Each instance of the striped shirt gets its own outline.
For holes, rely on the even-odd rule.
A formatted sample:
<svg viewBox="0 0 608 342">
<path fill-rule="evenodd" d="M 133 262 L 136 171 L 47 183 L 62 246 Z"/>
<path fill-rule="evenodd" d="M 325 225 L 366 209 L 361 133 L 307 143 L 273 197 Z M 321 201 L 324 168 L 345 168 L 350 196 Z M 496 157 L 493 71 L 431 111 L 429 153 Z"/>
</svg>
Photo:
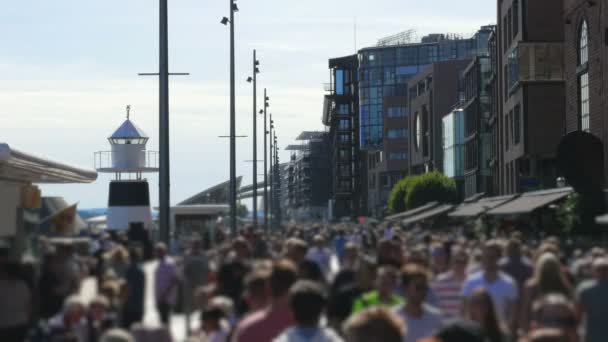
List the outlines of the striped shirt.
<svg viewBox="0 0 608 342">
<path fill-rule="evenodd" d="M 462 298 L 461 294 L 463 282 L 457 281 L 451 270 L 437 276 L 436 280 L 431 283 L 431 288 L 437 297 L 438 301 L 438 306 L 446 319 L 454 318 L 459 316 L 462 303 Z"/>
</svg>

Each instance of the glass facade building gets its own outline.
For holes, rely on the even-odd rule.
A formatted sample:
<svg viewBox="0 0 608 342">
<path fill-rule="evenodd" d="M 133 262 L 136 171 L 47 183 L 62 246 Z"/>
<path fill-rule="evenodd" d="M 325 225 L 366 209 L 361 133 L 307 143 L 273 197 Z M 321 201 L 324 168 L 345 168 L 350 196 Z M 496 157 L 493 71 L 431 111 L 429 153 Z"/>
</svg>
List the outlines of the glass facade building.
<svg viewBox="0 0 608 342">
<path fill-rule="evenodd" d="M 477 55 L 479 51 L 487 51 L 487 42 L 488 34 L 482 29 L 473 38 L 465 39 L 437 34 L 424 37 L 420 43 L 402 44 L 366 48 L 359 51 L 359 89 L 360 145 L 362 149 L 374 149 L 382 146 L 385 132 L 383 120 L 385 116 L 394 117 L 396 113 L 405 113 L 404 117 L 407 121 L 408 111 L 406 107 L 407 99 L 408 80 L 413 76 L 435 62 L 471 58 Z M 384 105 L 385 97 L 404 97 L 403 108 L 397 108 L 391 107 L 390 112 Z"/>
</svg>

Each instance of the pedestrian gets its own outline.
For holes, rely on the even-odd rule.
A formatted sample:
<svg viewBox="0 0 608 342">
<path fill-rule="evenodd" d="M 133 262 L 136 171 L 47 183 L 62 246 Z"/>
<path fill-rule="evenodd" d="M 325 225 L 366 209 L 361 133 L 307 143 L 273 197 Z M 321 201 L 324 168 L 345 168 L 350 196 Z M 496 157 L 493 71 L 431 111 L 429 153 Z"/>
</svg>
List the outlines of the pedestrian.
<svg viewBox="0 0 608 342">
<path fill-rule="evenodd" d="M 229 334 L 228 328 L 222 325 L 222 320 L 226 319 L 224 311 L 220 308 L 211 304 L 201 312 L 201 331 L 197 335 L 197 342 L 227 342 Z"/>
<path fill-rule="evenodd" d="M 88 341 L 98 341 L 104 332 L 109 329 L 114 328 L 116 321 L 116 315 L 108 311 L 110 305 L 108 299 L 102 295 L 97 295 L 89 304 L 88 313 L 86 318 L 87 322 L 87 335 Z"/>
<path fill-rule="evenodd" d="M 454 246 L 452 249 L 450 264 L 451 262 L 451 269 L 445 273 L 439 274 L 431 284 L 431 288 L 437 297 L 438 307 L 441 311 L 445 319 L 449 319 L 457 317 L 460 313 L 462 300 L 461 293 L 463 284 L 467 276 L 468 256 L 465 250 L 458 246 Z"/>
<path fill-rule="evenodd" d="M 47 340 L 52 340 L 55 338 L 67 335 L 75 335 L 79 342 L 86 341 L 87 339 L 86 310 L 84 301 L 78 295 L 72 295 L 65 299 L 62 311 L 49 320 L 48 325 L 48 329 L 49 335 Z"/>
<path fill-rule="evenodd" d="M 466 313 L 466 307 L 474 291 L 480 287 L 486 289 L 492 298 L 500 324 L 502 324 L 509 327 L 511 333 L 516 333 L 514 328 L 517 317 L 517 311 L 518 289 L 514 280 L 499 269 L 498 263 L 500 259 L 502 247 L 496 240 L 490 240 L 485 243 L 482 251 L 481 270 L 474 273 L 469 276 L 463 285 L 462 295 Z"/>
<path fill-rule="evenodd" d="M 122 322 L 121 324 L 123 328 L 130 329 L 133 324 L 141 322 L 144 315 L 145 283 L 146 281 L 144 272 L 140 264 L 142 257 L 142 253 L 141 248 L 135 246 L 130 248 L 129 256 L 130 258 L 130 264 L 126 271 L 125 286 L 125 297 L 122 309 Z"/>
<path fill-rule="evenodd" d="M 14 342 L 20 342 L 24 340 L 27 332 L 32 315 L 32 293 L 30 288 L 25 281 L 20 278 L 17 273 L 19 265 L 15 263 L 11 263 L 9 259 L 9 245 L 0 240 L 0 341 Z"/>
<path fill-rule="evenodd" d="M 525 338 L 519 341 L 526 342 L 568 342 L 568 340 L 564 333 L 558 329 L 538 329 L 540 330 L 533 331 Z"/>
<path fill-rule="evenodd" d="M 248 306 L 249 313 L 255 312 L 264 308 L 268 305 L 270 297 L 269 288 L 269 282 L 271 269 L 257 267 L 245 277 L 245 291 L 244 295 Z"/>
<path fill-rule="evenodd" d="M 506 248 L 506 256 L 500 260 L 499 264 L 501 270 L 513 278 L 517 283 L 520 290 L 522 290 L 526 283 L 533 273 L 533 267 L 530 260 L 522 254 L 522 249 L 520 240 L 519 240 L 514 237 L 508 241 Z"/>
<path fill-rule="evenodd" d="M 134 338 L 133 337 L 128 331 L 120 329 L 110 329 L 100 338 L 99 342 L 135 342 Z"/>
<path fill-rule="evenodd" d="M 191 329 L 190 324 L 190 316 L 195 308 L 195 304 L 194 295 L 197 288 L 206 284 L 209 271 L 209 262 L 207 257 L 202 250 L 202 242 L 200 238 L 196 237 L 192 239 L 189 251 L 184 257 L 183 266 L 184 285 L 183 288 L 183 307 L 186 314 L 186 324 L 187 334 L 189 334 Z"/>
<path fill-rule="evenodd" d="M 275 262 L 270 277 L 271 300 L 269 306 L 250 315 L 245 318 L 239 323 L 234 332 L 233 342 L 247 342 L 251 341 L 262 342 L 270 342 L 284 331 L 283 330 L 292 325 L 294 321 L 289 306 L 289 288 L 296 282 L 297 276 L 297 269 L 293 262 L 284 259 Z"/>
<path fill-rule="evenodd" d="M 608 316 L 608 257 L 601 257 L 593 261 L 592 267 L 594 279 L 583 283 L 579 287 L 576 292 L 578 311 L 579 317 L 584 318 L 585 326 L 585 333 L 584 342 L 596 342 L 605 341 L 608 334 L 608 326 L 606 319 Z"/>
<path fill-rule="evenodd" d="M 155 273 L 155 289 L 156 307 L 161 321 L 164 325 L 169 326 L 171 311 L 172 307 L 176 304 L 177 294 L 177 288 L 179 281 L 176 267 L 174 263 L 167 255 L 167 246 L 163 243 L 158 243 L 155 248 L 158 264 Z"/>
<path fill-rule="evenodd" d="M 530 318 L 532 311 L 532 304 L 537 300 L 549 294 L 556 293 L 564 295 L 568 298 L 572 298 L 573 292 L 571 285 L 562 269 L 559 259 L 553 253 L 547 252 L 538 258 L 534 271 L 534 275 L 526 284 L 524 289 L 522 305 L 520 312 L 520 327 L 525 332 L 529 332 L 530 322 Z"/>
<path fill-rule="evenodd" d="M 332 330 L 328 328 L 320 326 L 320 320 L 326 304 L 327 300 L 324 290 L 321 284 L 308 280 L 300 280 L 291 287 L 290 292 L 290 309 L 295 321 L 294 325 L 283 332 L 274 342 L 342 342 L 342 339 Z"/>
<path fill-rule="evenodd" d="M 504 342 L 508 341 L 505 329 L 501 324 L 497 316 L 493 301 L 490 295 L 486 289 L 482 287 L 475 289 L 471 296 L 467 308 L 466 317 L 471 320 L 479 324 L 488 342 Z"/>
<path fill-rule="evenodd" d="M 361 311 L 350 317 L 344 324 L 343 330 L 345 338 L 345 342 L 402 342 L 406 332 L 407 328 L 402 319 L 390 309 L 382 307 L 372 307 Z"/>
<path fill-rule="evenodd" d="M 391 266 L 381 266 L 377 272 L 376 285 L 375 289 L 360 296 L 354 303 L 352 312 L 355 313 L 367 308 L 380 305 L 390 307 L 394 307 L 403 303 L 403 299 L 394 293 L 397 286 L 398 270 Z"/>
<path fill-rule="evenodd" d="M 325 241 L 322 235 L 316 235 L 313 240 L 313 246 L 307 251 L 306 259 L 310 260 L 314 262 L 318 265 L 322 272 L 326 280 L 327 280 L 330 274 L 330 264 L 332 256 L 331 251 L 325 245 Z"/>
<path fill-rule="evenodd" d="M 531 325 L 533 330 L 546 328 L 559 329 L 567 338 L 568 342 L 579 342 L 580 340 L 578 332 L 579 322 L 576 316 L 574 305 L 569 298 L 559 293 L 555 293 L 547 295 L 536 301 L 533 305 L 533 312 Z"/>
<path fill-rule="evenodd" d="M 424 337 L 430 337 L 443 326 L 442 313 L 436 308 L 431 306 L 425 302 L 427 295 L 428 287 L 428 270 L 419 265 L 415 264 L 406 264 L 401 271 L 401 284 L 406 299 L 404 304 L 399 306 L 396 311 L 406 324 L 407 330 L 403 342 L 415 342 Z"/>
<path fill-rule="evenodd" d="M 466 320 L 453 320 L 438 331 L 435 335 L 435 339 L 430 339 L 429 342 L 433 341 L 446 342 L 490 342 L 483 333 L 481 326 L 477 322 Z M 421 342 L 427 342 L 427 340 L 421 340 Z"/>
</svg>

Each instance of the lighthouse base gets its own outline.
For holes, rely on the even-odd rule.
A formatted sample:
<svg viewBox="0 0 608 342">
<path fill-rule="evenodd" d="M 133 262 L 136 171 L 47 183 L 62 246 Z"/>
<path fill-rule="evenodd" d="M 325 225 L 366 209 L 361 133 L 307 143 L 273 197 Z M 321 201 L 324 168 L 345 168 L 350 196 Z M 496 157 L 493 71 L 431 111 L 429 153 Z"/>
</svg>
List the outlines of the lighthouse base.
<svg viewBox="0 0 608 342">
<path fill-rule="evenodd" d="M 128 230 L 131 225 L 135 223 L 141 224 L 146 228 L 150 228 L 152 224 L 152 219 L 149 195 L 149 186 L 147 180 L 139 180 L 135 181 L 112 181 L 110 184 L 109 199 L 107 217 L 107 228 L 111 230 Z"/>
</svg>

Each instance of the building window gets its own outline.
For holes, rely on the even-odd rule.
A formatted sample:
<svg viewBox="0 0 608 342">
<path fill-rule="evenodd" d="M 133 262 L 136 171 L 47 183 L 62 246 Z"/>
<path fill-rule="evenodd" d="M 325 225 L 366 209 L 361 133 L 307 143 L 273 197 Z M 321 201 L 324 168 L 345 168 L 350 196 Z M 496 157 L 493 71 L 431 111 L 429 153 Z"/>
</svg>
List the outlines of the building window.
<svg viewBox="0 0 608 342">
<path fill-rule="evenodd" d="M 509 53 L 508 58 L 508 92 L 516 85 L 519 80 L 519 72 L 518 53 L 518 49 L 516 48 Z"/>
<path fill-rule="evenodd" d="M 508 150 L 509 150 L 509 127 L 508 116 L 507 114 L 504 118 L 504 129 L 503 129 L 505 141 L 505 149 Z"/>
<path fill-rule="evenodd" d="M 407 158 L 407 153 L 403 152 L 390 152 L 389 155 L 389 160 L 406 160 Z"/>
<path fill-rule="evenodd" d="M 518 0 L 515 0 L 513 3 L 513 37 L 514 39 L 516 35 L 517 37 L 519 26 L 519 5 Z"/>
<path fill-rule="evenodd" d="M 407 129 L 405 128 L 397 128 L 395 129 L 389 129 L 387 135 L 389 140 L 390 139 L 402 139 L 407 137 Z"/>
<path fill-rule="evenodd" d="M 513 9 L 509 8 L 507 16 L 508 35 L 508 44 L 510 47 L 512 40 L 513 35 L 512 24 L 513 23 L 512 16 L 512 10 Z"/>
<path fill-rule="evenodd" d="M 420 114 L 417 112 L 415 114 L 415 143 L 417 151 L 419 149 L 421 145 L 422 135 L 422 130 Z"/>
<path fill-rule="evenodd" d="M 588 132 L 590 131 L 590 125 L 589 118 L 590 114 L 589 101 L 589 82 L 588 71 L 579 76 L 579 80 L 580 94 L 579 93 L 580 101 L 580 116 L 581 122 L 580 124 L 581 130 Z"/>
<path fill-rule="evenodd" d="M 587 22 L 583 21 L 580 27 L 579 46 L 579 65 L 583 65 L 587 63 L 588 61 L 588 29 Z"/>
<path fill-rule="evenodd" d="M 405 113 L 406 111 L 405 107 L 388 107 L 387 110 L 387 116 L 390 118 L 398 118 L 405 117 Z"/>
<path fill-rule="evenodd" d="M 505 15 L 503 19 L 503 25 L 502 29 L 503 37 L 503 54 L 506 53 L 506 52 L 508 48 L 508 35 L 507 26 L 508 28 L 507 21 L 507 16 Z"/>
<path fill-rule="evenodd" d="M 514 137 L 515 133 L 514 120 L 513 118 L 514 114 L 512 109 L 509 113 L 509 133 L 510 141 L 511 141 L 513 145 L 515 145 L 515 141 Z"/>
<path fill-rule="evenodd" d="M 517 104 L 514 109 L 514 142 L 512 143 L 516 144 L 520 143 L 521 135 L 521 108 L 519 104 Z"/>
<path fill-rule="evenodd" d="M 343 131 L 351 129 L 350 128 L 350 121 L 347 119 L 340 119 L 339 122 L 339 130 Z"/>
<path fill-rule="evenodd" d="M 587 22 L 583 21 L 580 27 L 579 44 L 579 74 L 578 78 L 579 88 L 579 103 L 580 129 L 583 131 L 590 132 L 590 112 L 589 85 L 588 62 L 588 29 Z"/>
<path fill-rule="evenodd" d="M 338 107 L 338 114 L 343 115 L 348 115 L 349 113 L 349 105 L 347 104 L 340 104 Z"/>
</svg>

